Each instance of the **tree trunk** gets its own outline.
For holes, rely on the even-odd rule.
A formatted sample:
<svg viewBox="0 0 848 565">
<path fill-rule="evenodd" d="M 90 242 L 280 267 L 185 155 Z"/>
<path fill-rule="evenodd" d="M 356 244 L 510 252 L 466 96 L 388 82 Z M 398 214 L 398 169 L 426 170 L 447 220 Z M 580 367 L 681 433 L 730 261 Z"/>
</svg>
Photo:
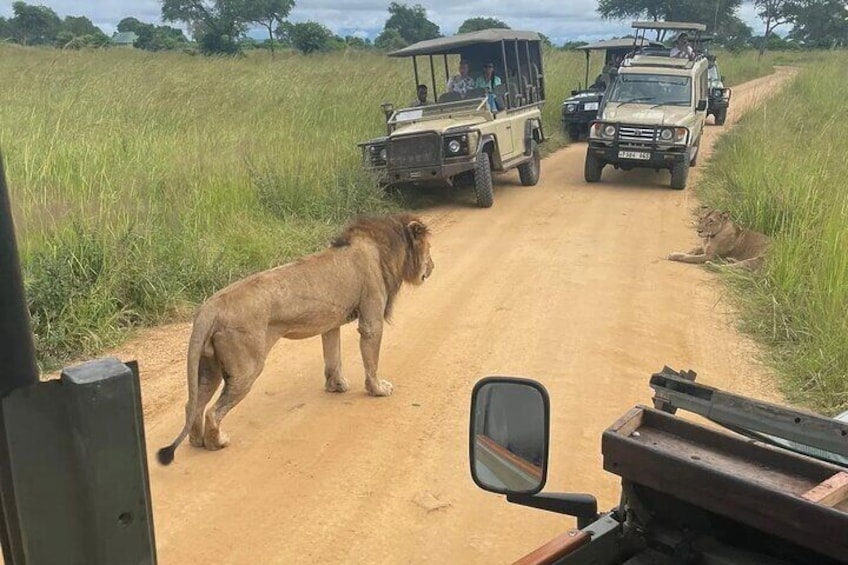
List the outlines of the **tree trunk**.
<svg viewBox="0 0 848 565">
<path fill-rule="evenodd" d="M 269 32 L 270 47 L 271 53 L 271 57 L 273 60 L 274 56 L 274 47 L 273 28 L 272 30 L 273 24 L 273 19 L 270 24 L 266 26 Z"/>
</svg>

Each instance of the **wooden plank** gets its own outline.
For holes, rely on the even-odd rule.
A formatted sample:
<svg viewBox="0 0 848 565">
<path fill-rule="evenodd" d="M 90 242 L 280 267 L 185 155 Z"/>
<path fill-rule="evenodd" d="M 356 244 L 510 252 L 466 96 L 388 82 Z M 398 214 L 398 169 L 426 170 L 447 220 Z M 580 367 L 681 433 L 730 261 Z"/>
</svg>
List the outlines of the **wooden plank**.
<svg viewBox="0 0 848 565">
<path fill-rule="evenodd" d="M 588 543 L 591 539 L 590 535 L 579 530 L 573 529 L 551 540 L 513 563 L 513 565 L 550 565 Z"/>
<path fill-rule="evenodd" d="M 828 479 L 802 495 L 806 499 L 822 505 L 832 507 L 848 499 L 848 473 L 841 472 L 834 475 Z"/>
<path fill-rule="evenodd" d="M 629 436 L 642 425 L 644 411 L 641 407 L 636 407 L 631 409 L 614 423 L 610 426 L 609 430 L 624 436 Z"/>
</svg>

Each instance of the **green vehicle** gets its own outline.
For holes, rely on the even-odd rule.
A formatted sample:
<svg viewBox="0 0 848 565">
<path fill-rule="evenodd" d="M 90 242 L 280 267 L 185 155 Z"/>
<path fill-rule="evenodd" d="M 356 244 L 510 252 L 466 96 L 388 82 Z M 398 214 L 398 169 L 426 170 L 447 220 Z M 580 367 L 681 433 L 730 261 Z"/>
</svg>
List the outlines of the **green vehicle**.
<svg viewBox="0 0 848 565">
<path fill-rule="evenodd" d="M 427 103 L 396 108 L 392 103 L 382 104 L 386 119 L 386 135 L 360 143 L 364 167 L 375 175 L 384 186 L 414 186 L 473 187 L 478 207 L 491 207 L 494 202 L 492 175 L 517 169 L 522 185 L 531 186 L 538 183 L 541 171 L 540 146 L 545 140 L 542 124 L 542 111 L 545 101 L 545 80 L 540 35 L 534 32 L 498 29 L 489 29 L 419 42 L 391 53 L 390 57 L 412 58 L 415 85 L 423 85 L 418 58 L 429 60 L 430 90 Z M 463 93 L 446 91 L 451 73 L 448 56 L 469 61 L 472 78 L 489 63 L 500 82 L 492 87 L 474 87 Z M 437 68 L 444 66 L 443 79 L 437 80 Z"/>
<path fill-rule="evenodd" d="M 626 412 L 602 434 L 603 470 L 621 477 L 621 503 L 606 512 L 598 512 L 596 499 L 590 494 L 541 493 L 547 479 L 551 401 L 544 386 L 532 379 L 492 376 L 481 379 L 472 391 L 469 436 L 469 460 L 472 479 L 482 489 L 506 496 L 507 502 L 576 517 L 576 528 L 527 553 L 514 565 L 833 565 L 848 562 L 848 412 L 832 418 L 776 405 L 695 383 L 694 371 L 678 372 L 666 367 L 649 378 L 654 391 L 653 406 L 637 405 Z M 677 410 L 685 410 L 717 424 L 709 427 L 676 415 Z"/>
<path fill-rule="evenodd" d="M 575 49 L 585 53 L 585 89 L 579 85 L 577 89 L 571 91 L 570 96 L 563 101 L 561 109 L 561 118 L 563 133 L 575 141 L 588 134 L 589 125 L 596 117 L 606 89 L 610 82 L 609 70 L 617 67 L 626 56 L 634 51 L 634 39 L 612 39 L 582 46 Z M 589 80 L 590 52 L 601 51 L 604 55 L 604 65 L 601 73 L 590 85 Z M 648 46 L 662 48 L 663 44 L 640 38 L 635 44 L 639 47 Z"/>
</svg>

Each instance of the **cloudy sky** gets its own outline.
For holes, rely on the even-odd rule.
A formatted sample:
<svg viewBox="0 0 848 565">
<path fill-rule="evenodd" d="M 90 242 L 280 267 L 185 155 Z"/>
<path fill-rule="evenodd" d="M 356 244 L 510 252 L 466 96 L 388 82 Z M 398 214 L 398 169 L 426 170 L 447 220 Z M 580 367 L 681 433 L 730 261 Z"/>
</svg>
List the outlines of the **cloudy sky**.
<svg viewBox="0 0 848 565">
<path fill-rule="evenodd" d="M 442 33 L 448 35 L 455 33 L 461 22 L 470 17 L 483 16 L 499 18 L 515 29 L 527 29 L 547 34 L 557 45 L 569 40 L 593 40 L 629 33 L 629 22 L 602 21 L 596 14 L 596 2 L 589 0 L 537 0 L 525 3 L 512 0 L 470 0 L 463 2 L 452 0 L 398 0 L 409 5 L 419 3 L 427 9 L 429 19 L 439 25 Z M 294 22 L 313 20 L 322 22 L 337 34 L 376 37 L 388 17 L 387 8 L 391 0 L 298 0 L 289 18 Z M 25 0 L 29 4 L 46 5 L 63 17 L 70 15 L 87 17 L 109 35 L 113 32 L 117 23 L 124 17 L 133 16 L 144 22 L 160 23 L 160 0 Z M 762 25 L 749 2 L 745 3 L 739 15 L 758 33 L 762 33 Z M 0 7 L 0 16 L 10 17 L 12 0 L 6 0 Z"/>
</svg>

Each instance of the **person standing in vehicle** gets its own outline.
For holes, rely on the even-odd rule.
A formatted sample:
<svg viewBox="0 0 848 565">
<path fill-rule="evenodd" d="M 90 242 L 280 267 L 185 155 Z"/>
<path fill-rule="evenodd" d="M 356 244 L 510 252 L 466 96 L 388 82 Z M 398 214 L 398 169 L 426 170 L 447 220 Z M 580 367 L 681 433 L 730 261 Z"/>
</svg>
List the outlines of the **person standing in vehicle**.
<svg viewBox="0 0 848 565">
<path fill-rule="evenodd" d="M 680 33 L 670 53 L 671 58 L 687 58 L 691 60 L 694 58 L 694 52 L 688 41 L 688 35 L 685 33 Z"/>
<path fill-rule="evenodd" d="M 463 98 L 468 91 L 474 88 L 474 80 L 469 73 L 469 64 L 467 60 L 462 59 L 459 64 L 459 74 L 452 76 L 447 83 L 447 91 L 459 93 Z"/>
</svg>

